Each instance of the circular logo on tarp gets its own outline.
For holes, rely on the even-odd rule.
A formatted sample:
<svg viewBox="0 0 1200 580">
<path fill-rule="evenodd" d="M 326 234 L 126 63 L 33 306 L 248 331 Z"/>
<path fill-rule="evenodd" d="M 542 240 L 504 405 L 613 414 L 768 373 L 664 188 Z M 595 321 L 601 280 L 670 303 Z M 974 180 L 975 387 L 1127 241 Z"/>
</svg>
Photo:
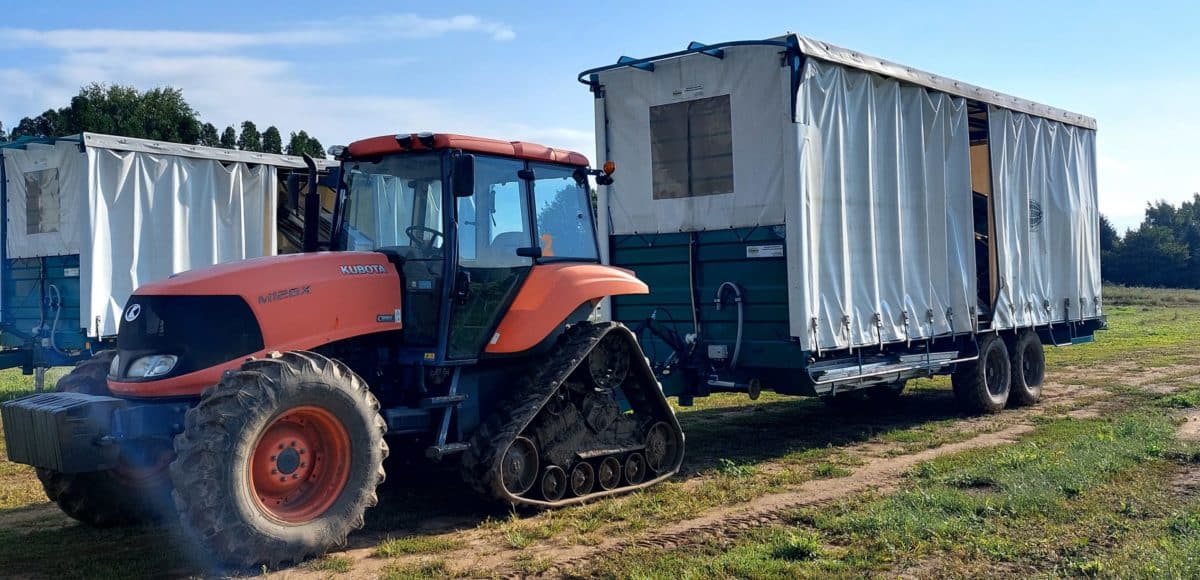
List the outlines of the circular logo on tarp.
<svg viewBox="0 0 1200 580">
<path fill-rule="evenodd" d="M 127 322 L 132 322 L 138 318 L 141 312 L 141 308 L 140 304 L 132 304 L 126 311 L 124 318 Z"/>
</svg>

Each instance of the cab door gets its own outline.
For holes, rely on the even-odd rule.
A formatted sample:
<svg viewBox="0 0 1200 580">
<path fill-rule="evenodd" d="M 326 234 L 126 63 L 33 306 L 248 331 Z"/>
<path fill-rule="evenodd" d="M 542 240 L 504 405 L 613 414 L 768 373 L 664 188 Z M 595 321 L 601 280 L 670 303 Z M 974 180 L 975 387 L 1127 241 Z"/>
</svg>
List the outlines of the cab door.
<svg viewBox="0 0 1200 580">
<path fill-rule="evenodd" d="M 530 215 L 528 183 L 520 175 L 526 164 L 519 160 L 475 155 L 475 188 L 472 196 L 457 198 L 457 257 L 446 353 L 448 359 L 467 359 L 477 357 L 491 338 L 490 334 L 506 310 L 533 264 L 533 257 L 518 255 L 518 249 L 534 247 Z"/>
</svg>

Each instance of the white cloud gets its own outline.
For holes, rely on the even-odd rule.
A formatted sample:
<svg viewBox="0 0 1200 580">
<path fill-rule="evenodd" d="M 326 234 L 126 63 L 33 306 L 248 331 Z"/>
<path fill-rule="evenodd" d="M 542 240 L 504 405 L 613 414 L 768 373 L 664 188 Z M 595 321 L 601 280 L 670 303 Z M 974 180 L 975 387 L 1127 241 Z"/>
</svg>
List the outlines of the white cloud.
<svg viewBox="0 0 1200 580">
<path fill-rule="evenodd" d="M 142 89 L 167 85 L 179 88 L 204 120 L 222 127 L 250 119 L 262 126 L 275 125 L 285 132 L 303 128 L 327 144 L 346 143 L 355 139 L 404 130 L 432 130 L 527 138 L 526 134 L 510 136 L 497 131 L 509 128 L 426 96 L 394 94 L 339 95 L 337 85 L 317 81 L 310 65 L 298 61 L 250 56 L 244 50 L 255 47 L 280 48 L 292 46 L 358 45 L 389 38 L 434 38 L 456 34 L 477 35 L 495 42 L 516 38 L 512 26 L 471 15 L 430 18 L 409 14 L 373 15 L 364 28 L 362 19 L 337 19 L 321 24 L 298 24 L 285 29 L 253 33 L 168 30 L 74 29 L 0 29 L 6 47 L 38 47 L 54 59 L 48 64 L 20 68 L 14 61 L 0 58 L 0 119 L 11 125 L 21 117 L 35 115 L 51 107 L 63 106 L 82 86 L 94 82 L 132 85 Z M 387 66 L 402 66 L 414 61 L 407 55 L 387 55 Z"/>
<path fill-rule="evenodd" d="M 260 46 L 284 46 L 344 44 L 378 38 L 432 38 L 454 33 L 479 33 L 499 42 L 516 38 L 515 30 L 505 23 L 485 20 L 473 15 L 460 15 L 442 18 L 428 18 L 413 14 L 392 14 L 372 18 L 364 28 L 361 19 L 342 18 L 320 23 L 303 23 L 279 30 L 247 33 L 174 30 L 96 29 L 66 29 L 40 30 L 25 28 L 0 28 L 0 36 L 8 46 L 51 48 L 66 51 L 97 51 L 134 50 L 161 53 L 215 52 Z"/>
</svg>

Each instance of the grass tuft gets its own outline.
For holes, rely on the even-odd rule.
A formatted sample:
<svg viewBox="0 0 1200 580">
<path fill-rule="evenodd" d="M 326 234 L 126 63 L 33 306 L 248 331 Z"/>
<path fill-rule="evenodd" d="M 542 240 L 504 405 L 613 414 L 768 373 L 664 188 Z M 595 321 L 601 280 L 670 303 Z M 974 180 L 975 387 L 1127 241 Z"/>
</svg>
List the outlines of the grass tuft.
<svg viewBox="0 0 1200 580">
<path fill-rule="evenodd" d="M 350 572 L 353 568 L 354 561 L 350 558 L 345 556 L 329 555 L 306 563 L 304 567 L 315 571 L 319 571 L 339 573 L 345 573 Z"/>
<path fill-rule="evenodd" d="M 374 557 L 389 558 L 406 555 L 423 554 L 435 554 L 450 551 L 460 547 L 464 544 L 460 539 L 437 536 L 410 536 L 401 538 L 389 539 L 379 545 L 373 553 Z"/>
</svg>

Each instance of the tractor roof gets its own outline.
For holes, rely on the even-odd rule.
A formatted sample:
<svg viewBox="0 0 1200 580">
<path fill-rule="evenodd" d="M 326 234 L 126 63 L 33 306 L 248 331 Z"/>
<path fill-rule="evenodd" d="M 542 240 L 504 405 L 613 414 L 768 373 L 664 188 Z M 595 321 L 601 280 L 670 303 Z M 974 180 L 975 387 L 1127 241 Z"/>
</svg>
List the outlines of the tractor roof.
<svg viewBox="0 0 1200 580">
<path fill-rule="evenodd" d="M 350 157 L 370 157 L 379 155 L 428 150 L 451 149 L 460 149 L 467 152 L 511 157 L 533 161 L 553 162 L 581 166 L 589 165 L 588 158 L 579 153 L 521 141 L 504 141 L 486 138 L 445 133 L 388 135 L 364 139 L 352 143 L 346 148 Z"/>
</svg>

